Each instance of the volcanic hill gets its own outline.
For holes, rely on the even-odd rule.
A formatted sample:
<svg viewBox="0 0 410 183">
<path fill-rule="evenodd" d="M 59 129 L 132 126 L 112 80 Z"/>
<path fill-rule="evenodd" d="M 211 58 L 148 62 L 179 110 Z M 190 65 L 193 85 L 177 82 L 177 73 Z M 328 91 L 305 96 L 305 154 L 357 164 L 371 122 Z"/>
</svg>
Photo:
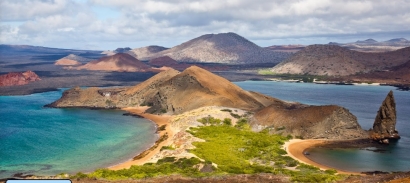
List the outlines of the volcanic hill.
<svg viewBox="0 0 410 183">
<path fill-rule="evenodd" d="M 157 46 L 153 45 L 155 46 L 149 46 L 140 48 L 136 48 L 129 51 L 132 52 L 133 52 L 139 60 L 150 60 L 150 57 L 151 59 L 153 54 L 169 49 L 161 46 Z"/>
<path fill-rule="evenodd" d="M 94 70 L 115 71 L 136 72 L 144 72 L 149 70 L 150 68 L 149 66 L 143 63 L 134 57 L 126 53 L 117 53 L 117 54 L 110 56 L 103 57 L 97 60 L 92 61 L 82 66 L 76 68 L 79 69 Z"/>
<path fill-rule="evenodd" d="M 403 64 L 410 58 L 410 47 L 405 48 L 390 52 L 376 53 L 368 53 L 355 51 L 335 45 L 311 45 L 298 52 L 291 57 L 272 68 L 273 72 L 282 74 L 286 73 L 291 74 L 327 75 L 330 76 L 344 76 L 359 73 L 366 73 L 371 71 L 382 70 L 391 67 Z"/>
<path fill-rule="evenodd" d="M 168 56 L 179 62 L 188 62 L 211 63 L 240 64 L 269 63 L 278 63 L 287 58 L 291 54 L 271 51 L 271 50 L 262 48 L 248 40 L 234 33 L 221 33 L 219 34 L 207 34 L 191 40 L 169 49 L 157 53 L 152 55 L 151 58 L 155 58 L 163 56 Z"/>
<path fill-rule="evenodd" d="M 24 72 L 11 72 L 7 74 L 1 75 L 0 76 L 0 86 L 8 86 L 23 85 L 36 81 L 41 80 L 37 74 L 31 71 L 28 71 Z"/>
<path fill-rule="evenodd" d="M 55 62 L 55 65 L 72 66 L 77 65 L 81 65 L 82 62 L 87 62 L 91 60 L 91 59 L 86 58 L 73 54 L 71 54 L 67 56 L 60 59 Z"/>
<path fill-rule="evenodd" d="M 192 66 L 181 72 L 171 69 L 164 71 L 133 87 L 104 89 L 96 88 L 92 88 L 82 89 L 78 87 L 70 89 L 65 91 L 60 99 L 48 105 L 50 107 L 76 107 L 99 108 L 118 108 L 142 106 L 149 106 L 147 112 L 154 113 L 158 113 L 179 114 L 206 106 L 217 106 L 237 108 L 256 113 L 251 123 L 256 126 L 265 128 L 274 126 L 279 128 L 278 124 L 272 124 L 270 113 L 280 116 L 281 121 L 288 123 L 296 128 L 287 128 L 286 134 L 298 135 L 311 138 L 349 139 L 362 137 L 366 138 L 367 133 L 362 130 L 355 117 L 344 108 L 336 106 L 310 106 L 297 103 L 292 103 L 286 102 L 258 93 L 244 90 L 225 79 L 196 66 Z M 293 116 L 294 113 L 299 116 L 298 119 L 304 119 L 305 114 L 319 114 L 314 116 L 309 117 L 309 121 L 304 120 L 300 120 L 296 123 Z M 325 131 L 331 131 L 326 134 Z M 317 126 L 325 126 L 322 128 Z"/>
</svg>

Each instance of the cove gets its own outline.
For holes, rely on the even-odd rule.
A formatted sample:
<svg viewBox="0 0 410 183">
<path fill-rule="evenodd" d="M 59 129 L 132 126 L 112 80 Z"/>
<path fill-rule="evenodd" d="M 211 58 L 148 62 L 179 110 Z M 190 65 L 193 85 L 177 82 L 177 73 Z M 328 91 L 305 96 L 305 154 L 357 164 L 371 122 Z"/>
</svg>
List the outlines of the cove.
<svg viewBox="0 0 410 183">
<path fill-rule="evenodd" d="M 410 91 L 398 91 L 395 87 L 387 86 L 366 86 L 344 85 L 322 85 L 311 83 L 295 83 L 264 81 L 246 81 L 234 83 L 246 90 L 254 91 L 283 100 L 292 101 L 313 105 L 328 105 L 335 104 L 346 108 L 357 117 L 359 123 L 363 129 L 367 130 L 372 127 L 377 112 L 382 102 L 390 90 L 393 90 L 396 103 L 397 117 L 397 122 L 396 127 L 402 138 L 396 143 L 387 146 L 374 148 L 356 149 L 341 149 L 317 148 L 309 149 L 309 153 L 308 158 L 314 161 L 327 166 L 347 171 L 365 172 L 376 171 L 410 171 L 410 157 L 407 155 L 410 150 Z"/>
<path fill-rule="evenodd" d="M 11 177 L 17 173 L 40 175 L 53 175 L 61 173 L 67 173 L 88 172 L 100 168 L 108 167 L 130 159 L 151 146 L 157 139 L 155 124 L 146 119 L 127 116 L 123 116 L 124 111 L 116 110 L 95 110 L 74 108 L 68 109 L 45 108 L 44 105 L 52 102 L 61 97 L 63 91 L 63 90 L 20 96 L 0 96 L 0 178 Z"/>
</svg>

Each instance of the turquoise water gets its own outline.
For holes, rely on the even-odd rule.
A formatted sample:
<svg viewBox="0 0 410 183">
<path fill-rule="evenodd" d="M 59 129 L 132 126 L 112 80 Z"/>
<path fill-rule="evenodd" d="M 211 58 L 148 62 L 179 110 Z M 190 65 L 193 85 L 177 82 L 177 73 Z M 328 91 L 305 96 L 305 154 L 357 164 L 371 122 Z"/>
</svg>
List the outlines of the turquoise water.
<svg viewBox="0 0 410 183">
<path fill-rule="evenodd" d="M 16 173 L 43 175 L 54 175 L 62 172 L 67 173 L 86 172 L 99 168 L 111 166 L 130 159 L 152 145 L 157 138 L 155 131 L 155 124 L 145 119 L 123 116 L 124 111 L 114 110 L 65 109 L 44 108 L 43 105 L 50 103 L 61 97 L 62 91 L 54 91 L 23 96 L 0 96 L 0 178 L 10 177 Z"/>
<path fill-rule="evenodd" d="M 357 117 L 359 123 L 363 129 L 368 129 L 372 127 L 377 112 L 382 102 L 390 90 L 393 90 L 396 102 L 397 116 L 397 122 L 396 126 L 402 138 L 396 143 L 380 148 L 381 152 L 373 152 L 374 149 L 334 149 L 316 148 L 309 151 L 309 158 L 322 164 L 332 167 L 344 170 L 363 172 L 364 171 L 410 171 L 410 156 L 407 155 L 410 151 L 410 91 L 397 91 L 394 87 L 386 86 L 365 86 L 343 85 L 322 85 L 310 83 L 295 83 L 262 81 L 246 81 L 244 82 L 236 82 L 236 84 L 244 89 L 258 92 L 284 100 L 289 101 L 295 101 L 312 105 L 323 105 L 334 104 L 342 106 L 346 108 Z"/>
</svg>

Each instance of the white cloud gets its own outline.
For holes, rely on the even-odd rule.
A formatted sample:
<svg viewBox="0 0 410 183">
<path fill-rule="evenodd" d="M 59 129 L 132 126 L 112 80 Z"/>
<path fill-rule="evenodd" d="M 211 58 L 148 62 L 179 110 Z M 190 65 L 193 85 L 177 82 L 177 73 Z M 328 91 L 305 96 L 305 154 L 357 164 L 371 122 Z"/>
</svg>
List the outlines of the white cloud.
<svg viewBox="0 0 410 183">
<path fill-rule="evenodd" d="M 290 0 L 286 1 L 256 0 L 249 1 L 239 0 L 229 0 L 225 1 L 215 0 L 90 0 L 86 1 L 42 0 L 1 0 L 0 7 L 1 42 L 11 44 L 39 44 L 58 45 L 57 40 L 65 43 L 58 47 L 63 47 L 67 45 L 99 45 L 105 49 L 126 46 L 134 47 L 157 43 L 161 43 L 165 46 L 173 46 L 203 34 L 225 32 L 235 32 L 249 39 L 269 44 L 270 39 L 274 45 L 280 39 L 284 40 L 307 38 L 303 40 L 325 40 L 355 35 L 362 36 L 368 33 L 372 35 L 383 35 L 396 32 L 410 33 L 410 28 L 404 25 L 410 25 L 408 9 L 410 9 L 410 0 L 380 0 L 376 1 L 364 0 Z M 17 24 L 11 23 L 16 21 L 21 23 Z"/>
</svg>

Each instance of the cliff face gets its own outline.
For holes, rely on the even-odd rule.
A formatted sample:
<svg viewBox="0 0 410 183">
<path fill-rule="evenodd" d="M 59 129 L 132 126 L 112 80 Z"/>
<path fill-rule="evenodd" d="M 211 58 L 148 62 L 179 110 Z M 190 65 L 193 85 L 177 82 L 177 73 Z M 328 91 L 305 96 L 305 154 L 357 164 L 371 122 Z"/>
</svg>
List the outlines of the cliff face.
<svg viewBox="0 0 410 183">
<path fill-rule="evenodd" d="M 254 118 L 251 124 L 254 128 L 264 129 L 265 128 L 270 128 L 272 133 L 282 133 L 286 135 L 288 134 L 301 137 L 307 139 L 337 139 L 341 140 L 352 139 L 364 139 L 368 138 L 367 132 L 363 130 L 357 121 L 357 118 L 346 109 L 342 107 L 333 105 L 325 106 L 310 106 L 298 104 L 295 104 L 289 107 L 282 108 L 275 106 L 269 106 L 255 113 Z"/>
<path fill-rule="evenodd" d="M 24 72 L 12 72 L 4 75 L 0 75 L 0 86 L 7 86 L 24 85 L 29 83 L 35 81 L 41 80 L 38 75 L 31 71 L 28 71 Z"/>
<path fill-rule="evenodd" d="M 394 98 L 393 93 L 394 92 L 390 91 L 383 102 L 378 111 L 373 125 L 373 129 L 371 131 L 371 137 L 372 139 L 380 142 L 380 143 L 384 143 L 388 144 L 389 143 L 389 139 L 399 139 L 400 137 L 395 127 L 396 125 L 396 106 Z"/>
</svg>

